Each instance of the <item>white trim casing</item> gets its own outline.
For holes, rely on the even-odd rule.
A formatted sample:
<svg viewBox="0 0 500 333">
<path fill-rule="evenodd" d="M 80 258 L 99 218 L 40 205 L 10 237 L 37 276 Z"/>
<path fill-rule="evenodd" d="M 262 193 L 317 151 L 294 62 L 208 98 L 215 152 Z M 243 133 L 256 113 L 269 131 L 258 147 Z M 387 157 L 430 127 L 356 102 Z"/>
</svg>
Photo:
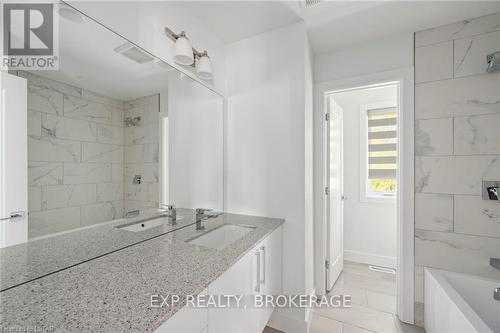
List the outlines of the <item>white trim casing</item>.
<svg viewBox="0 0 500 333">
<path fill-rule="evenodd" d="M 396 265 L 397 269 L 397 287 L 398 293 L 397 308 L 398 316 L 401 321 L 413 324 L 414 320 L 414 67 L 400 69 L 315 84 L 314 116 L 315 132 L 314 152 L 315 218 L 314 240 L 315 260 L 315 286 L 318 294 L 322 296 L 325 292 L 325 281 L 324 266 L 326 255 L 326 231 L 324 192 L 324 164 L 325 158 L 323 130 L 325 109 L 325 93 L 338 90 L 371 85 L 383 82 L 398 81 L 400 86 L 399 95 L 398 132 L 398 192 L 397 196 L 398 206 L 398 244 Z"/>
</svg>

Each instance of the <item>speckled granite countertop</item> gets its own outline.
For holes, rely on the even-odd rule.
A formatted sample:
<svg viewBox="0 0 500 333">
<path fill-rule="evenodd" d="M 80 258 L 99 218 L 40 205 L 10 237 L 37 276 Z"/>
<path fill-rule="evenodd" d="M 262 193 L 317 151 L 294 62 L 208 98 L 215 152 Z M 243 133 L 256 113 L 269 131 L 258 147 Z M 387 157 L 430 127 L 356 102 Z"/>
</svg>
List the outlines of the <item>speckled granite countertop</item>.
<svg viewBox="0 0 500 333">
<path fill-rule="evenodd" d="M 52 236 L 5 248 L 0 249 L 0 292 L 7 289 L 34 279 L 117 250 L 160 235 L 182 228 L 195 222 L 195 210 L 183 209 L 178 209 L 177 214 L 183 218 L 178 220 L 176 225 L 169 224 L 168 218 L 162 218 L 165 222 L 163 225 L 139 232 L 132 232 L 116 228 L 152 215 L 150 214 L 133 218 L 115 220 L 111 222 Z"/>
<path fill-rule="evenodd" d="M 223 250 L 218 250 L 194 245 L 184 242 L 199 234 L 192 225 L 157 237 L 23 284 L 0 293 L 0 328 L 36 326 L 54 327 L 56 331 L 71 332 L 75 331 L 98 332 L 152 332 L 183 306 L 154 308 L 150 307 L 150 298 L 152 294 L 176 294 L 181 295 L 198 294 L 236 262 L 259 242 L 284 222 L 284 220 L 231 214 L 224 214 L 205 222 L 206 232 L 226 223 L 250 225 L 257 228 Z"/>
</svg>

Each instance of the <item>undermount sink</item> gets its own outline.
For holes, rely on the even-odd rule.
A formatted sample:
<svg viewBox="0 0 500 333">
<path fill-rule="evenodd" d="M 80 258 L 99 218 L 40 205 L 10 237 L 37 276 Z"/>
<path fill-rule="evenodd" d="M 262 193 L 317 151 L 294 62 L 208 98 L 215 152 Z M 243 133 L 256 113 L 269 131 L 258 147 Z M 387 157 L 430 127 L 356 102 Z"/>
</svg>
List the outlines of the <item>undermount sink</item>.
<svg viewBox="0 0 500 333">
<path fill-rule="evenodd" d="M 154 217 L 147 219 L 135 222 L 121 226 L 116 227 L 123 230 L 125 230 L 135 232 L 143 231 L 152 228 L 160 226 L 167 223 L 171 223 L 169 218 L 168 222 L 164 219 L 169 217 L 161 216 L 159 217 Z M 184 217 L 180 216 L 177 216 L 177 221 L 182 219 Z"/>
<path fill-rule="evenodd" d="M 215 249 L 223 249 L 236 241 L 252 231 L 257 227 L 232 224 L 225 224 L 218 227 L 199 236 L 197 236 L 186 241 L 191 244 L 203 246 Z"/>
</svg>

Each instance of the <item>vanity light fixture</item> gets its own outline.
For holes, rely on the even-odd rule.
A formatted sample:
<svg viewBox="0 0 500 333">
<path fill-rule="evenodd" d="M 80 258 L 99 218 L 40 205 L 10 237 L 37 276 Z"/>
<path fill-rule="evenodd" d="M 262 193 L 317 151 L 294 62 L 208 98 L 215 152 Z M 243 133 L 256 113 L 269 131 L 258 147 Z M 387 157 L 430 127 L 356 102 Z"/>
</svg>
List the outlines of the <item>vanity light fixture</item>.
<svg viewBox="0 0 500 333">
<path fill-rule="evenodd" d="M 197 57 L 196 70 L 197 74 L 200 78 L 205 80 L 209 80 L 213 78 L 213 73 L 212 64 L 210 59 L 207 53 L 207 51 L 204 51 L 202 55 L 198 58 Z"/>
<path fill-rule="evenodd" d="M 175 62 L 181 65 L 192 65 L 194 62 L 194 56 L 193 49 L 189 41 L 186 36 L 184 30 L 178 35 L 176 35 L 176 39 L 174 49 L 174 58 Z"/>
<path fill-rule="evenodd" d="M 175 42 L 174 49 L 174 60 L 177 64 L 195 67 L 198 77 L 204 80 L 209 80 L 213 78 L 213 70 L 211 61 L 207 51 L 201 52 L 198 51 L 192 47 L 184 31 L 181 31 L 178 35 L 165 26 L 165 33 L 168 38 Z"/>
</svg>

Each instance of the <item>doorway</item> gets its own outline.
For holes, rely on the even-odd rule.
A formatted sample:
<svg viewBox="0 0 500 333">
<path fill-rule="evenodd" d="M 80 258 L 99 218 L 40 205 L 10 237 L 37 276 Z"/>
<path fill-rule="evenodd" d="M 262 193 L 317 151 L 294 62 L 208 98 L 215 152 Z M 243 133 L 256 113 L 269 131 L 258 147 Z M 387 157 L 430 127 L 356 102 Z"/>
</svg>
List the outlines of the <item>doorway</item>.
<svg viewBox="0 0 500 333">
<path fill-rule="evenodd" d="M 326 294 L 335 287 L 335 282 L 343 280 L 342 271 L 348 270 L 369 276 L 392 276 L 391 292 L 393 296 L 390 307 L 395 316 L 407 323 L 413 323 L 413 272 L 414 268 L 413 229 L 413 180 L 414 176 L 413 155 L 413 68 L 405 69 L 316 84 L 316 128 L 319 133 L 316 137 L 316 192 L 315 263 L 316 294 Z M 382 95 L 370 100 L 369 95 Z M 354 95 L 363 93 L 363 99 Z M 383 97 L 384 93 L 389 94 L 391 98 Z"/>
<path fill-rule="evenodd" d="M 325 268 L 326 276 L 326 290 L 330 292 L 342 272 L 344 261 L 368 265 L 379 271 L 395 273 L 397 245 L 397 208 L 396 204 L 397 186 L 397 146 L 398 82 L 384 82 L 378 84 L 335 91 L 327 94 L 327 113 L 325 118 L 326 178 L 327 256 Z M 348 130 L 343 132 L 344 124 Z M 394 278 L 394 295 L 396 287 Z"/>
</svg>

